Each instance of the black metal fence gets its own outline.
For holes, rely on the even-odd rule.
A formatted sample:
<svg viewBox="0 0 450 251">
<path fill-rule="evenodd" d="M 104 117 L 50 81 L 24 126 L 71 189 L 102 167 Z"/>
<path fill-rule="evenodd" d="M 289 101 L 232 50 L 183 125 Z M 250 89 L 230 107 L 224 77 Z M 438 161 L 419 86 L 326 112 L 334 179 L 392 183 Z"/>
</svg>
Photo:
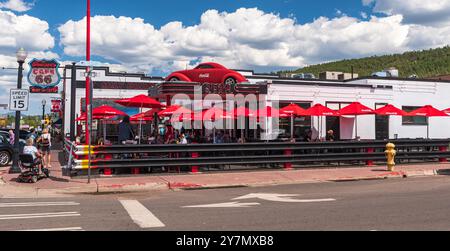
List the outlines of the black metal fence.
<svg viewBox="0 0 450 251">
<path fill-rule="evenodd" d="M 92 154 L 91 168 L 94 174 L 129 173 L 134 174 L 152 172 L 157 169 L 168 170 L 175 168 L 180 171 L 198 172 L 225 166 L 232 166 L 245 169 L 269 167 L 274 168 L 311 167 L 323 166 L 372 165 L 386 163 L 385 149 L 387 142 L 395 143 L 397 152 L 396 163 L 413 162 L 426 162 L 433 161 L 446 162 L 450 155 L 449 147 L 450 139 L 436 140 L 424 140 L 362 141 L 317 142 L 305 143 L 275 143 L 269 142 L 238 144 L 201 144 L 179 145 L 128 145 L 94 146 Z M 72 160 L 71 167 L 73 175 L 84 175 L 88 167 L 87 158 L 87 146 L 76 146 L 66 140 L 66 148 L 68 155 L 72 147 Z"/>
</svg>

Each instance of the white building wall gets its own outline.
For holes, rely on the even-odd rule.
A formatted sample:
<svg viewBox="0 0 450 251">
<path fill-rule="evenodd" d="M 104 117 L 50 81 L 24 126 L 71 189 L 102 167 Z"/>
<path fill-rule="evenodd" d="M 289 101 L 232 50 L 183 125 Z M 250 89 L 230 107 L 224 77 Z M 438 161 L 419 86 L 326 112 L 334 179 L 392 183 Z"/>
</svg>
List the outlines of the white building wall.
<svg viewBox="0 0 450 251">
<path fill-rule="evenodd" d="M 348 87 L 329 86 L 291 85 L 273 84 L 269 86 L 269 95 L 274 102 L 273 97 L 278 97 L 280 101 L 295 101 L 310 102 L 314 105 L 319 103 L 324 105 L 328 102 L 353 102 L 357 101 L 369 107 L 374 108 L 376 103 L 390 103 L 393 98 L 393 93 L 392 89 L 363 88 L 355 86 L 354 88 Z M 358 116 L 358 136 L 362 139 L 375 139 L 375 117 L 371 115 Z M 340 134 L 342 139 L 354 139 L 356 136 L 356 125 L 354 116 L 341 117 L 341 130 Z M 320 131 L 322 136 L 326 136 L 326 117 L 321 118 L 322 127 Z M 318 117 L 312 117 L 312 125 L 315 130 L 318 130 Z"/>
<path fill-rule="evenodd" d="M 365 80 L 370 84 L 388 84 L 394 86 L 394 95 L 392 104 L 401 109 L 404 106 L 418 106 L 431 105 L 440 110 L 450 108 L 450 83 L 442 82 L 414 81 L 395 80 L 375 79 Z M 402 125 L 402 117 L 390 117 L 390 137 L 393 139 L 396 133 L 399 138 L 427 138 L 427 125 Z M 429 119 L 429 137 L 433 139 L 446 138 L 450 138 L 450 117 L 435 117 Z"/>
</svg>

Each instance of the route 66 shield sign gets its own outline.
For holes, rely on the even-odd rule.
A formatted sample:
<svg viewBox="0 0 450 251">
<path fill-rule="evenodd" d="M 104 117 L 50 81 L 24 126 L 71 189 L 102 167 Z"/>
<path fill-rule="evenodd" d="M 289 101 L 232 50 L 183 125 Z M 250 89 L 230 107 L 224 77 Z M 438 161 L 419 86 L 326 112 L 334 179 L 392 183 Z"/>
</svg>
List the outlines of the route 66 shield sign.
<svg viewBox="0 0 450 251">
<path fill-rule="evenodd" d="M 32 86 L 42 88 L 44 89 L 56 87 L 60 83 L 61 77 L 58 70 L 60 64 L 55 60 L 42 60 L 34 59 L 29 63 L 30 69 L 28 76 L 28 81 Z"/>
</svg>

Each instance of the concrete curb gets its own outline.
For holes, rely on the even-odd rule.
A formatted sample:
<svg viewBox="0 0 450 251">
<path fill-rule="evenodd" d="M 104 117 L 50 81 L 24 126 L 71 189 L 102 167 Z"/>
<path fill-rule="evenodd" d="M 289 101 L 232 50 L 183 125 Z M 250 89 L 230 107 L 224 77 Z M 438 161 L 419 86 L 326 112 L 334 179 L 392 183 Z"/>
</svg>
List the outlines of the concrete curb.
<svg viewBox="0 0 450 251">
<path fill-rule="evenodd" d="M 157 191 L 169 191 L 194 190 L 217 189 L 231 188 L 250 187 L 256 187 L 300 184 L 334 182 L 346 182 L 370 180 L 380 180 L 396 178 L 421 177 L 427 176 L 450 175 L 450 169 L 442 169 L 438 170 L 425 170 L 405 171 L 385 172 L 380 174 L 367 176 L 345 177 L 341 177 L 329 179 L 291 180 L 265 181 L 261 182 L 247 183 L 210 184 L 200 184 L 177 182 L 156 182 L 148 183 L 122 184 L 104 185 L 93 182 L 92 184 L 78 187 L 65 188 L 59 189 L 33 189 L 35 193 L 46 194 L 81 194 L 114 193 L 123 193 Z M 0 184 L 5 183 L 0 175 Z"/>
</svg>

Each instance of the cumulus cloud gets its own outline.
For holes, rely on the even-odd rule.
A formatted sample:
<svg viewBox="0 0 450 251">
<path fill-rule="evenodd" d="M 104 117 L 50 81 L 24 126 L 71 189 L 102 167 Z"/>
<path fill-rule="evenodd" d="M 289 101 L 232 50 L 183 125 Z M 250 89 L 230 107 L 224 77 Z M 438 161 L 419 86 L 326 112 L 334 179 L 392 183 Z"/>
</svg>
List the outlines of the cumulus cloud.
<svg viewBox="0 0 450 251">
<path fill-rule="evenodd" d="M 28 3 L 22 0 L 9 0 L 5 2 L 0 2 L 0 8 L 8 9 L 11 10 L 19 12 L 24 12 L 30 10 L 33 6 L 33 4 L 32 3 Z"/>
<path fill-rule="evenodd" d="M 159 29 L 139 18 L 104 16 L 95 16 L 92 20 L 92 53 L 131 68 L 151 71 L 155 69 L 168 72 L 189 67 L 200 61 L 213 61 L 221 63 L 230 68 L 271 69 L 296 68 L 309 64 L 345 58 L 351 58 L 401 52 L 408 50 L 448 45 L 448 26 L 427 26 L 405 23 L 403 14 L 393 14 L 385 17 L 367 16 L 363 19 L 344 15 L 332 18 L 320 17 L 309 23 L 299 24 L 294 17 L 284 18 L 274 13 L 267 13 L 256 8 L 240 8 L 233 12 L 220 12 L 216 10 L 208 10 L 202 15 L 198 24 L 189 26 L 177 21 L 167 23 Z M 65 54 L 73 56 L 83 56 L 85 52 L 85 27 L 86 19 L 76 21 L 70 20 L 58 28 Z M 364 3 L 377 5 L 381 1 L 373 0 Z M 433 39 L 426 39 L 427 35 L 432 35 Z"/>
<path fill-rule="evenodd" d="M 368 5 L 375 3 L 373 10 L 375 12 L 383 13 L 387 15 L 395 15 L 399 14 L 404 16 L 404 23 L 421 24 L 428 25 L 433 24 L 437 24 L 450 21 L 450 0 L 434 0 L 430 1 L 416 0 L 401 1 L 403 0 L 363 0 L 363 4 Z"/>
</svg>

